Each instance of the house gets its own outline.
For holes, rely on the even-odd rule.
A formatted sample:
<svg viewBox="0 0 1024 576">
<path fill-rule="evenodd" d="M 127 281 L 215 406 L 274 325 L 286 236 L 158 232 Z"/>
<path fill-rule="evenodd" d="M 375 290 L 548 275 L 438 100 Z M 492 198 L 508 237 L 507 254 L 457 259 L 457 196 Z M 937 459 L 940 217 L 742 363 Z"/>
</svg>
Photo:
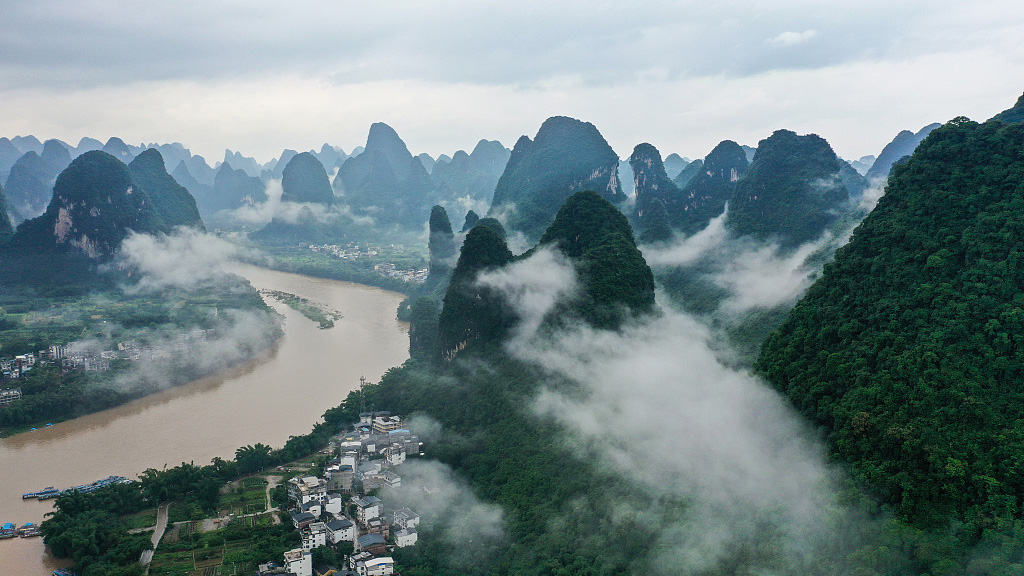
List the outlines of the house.
<svg viewBox="0 0 1024 576">
<path fill-rule="evenodd" d="M 393 524 L 403 529 L 410 529 L 415 528 L 419 525 L 420 517 L 409 508 L 403 508 L 393 513 Z"/>
<path fill-rule="evenodd" d="M 373 558 L 366 560 L 361 560 L 356 563 L 355 569 L 359 576 L 392 576 L 394 573 L 394 560 L 390 557 L 381 557 L 379 558 Z"/>
<path fill-rule="evenodd" d="M 291 478 L 288 482 L 288 490 L 289 496 L 292 500 L 301 505 L 313 500 L 322 501 L 326 495 L 327 487 L 327 483 L 325 480 L 311 476 Z"/>
<path fill-rule="evenodd" d="M 379 534 L 367 534 L 356 538 L 354 547 L 356 551 L 367 552 L 373 555 L 379 555 L 385 553 L 386 542 L 385 538 Z"/>
<path fill-rule="evenodd" d="M 351 492 L 354 476 L 354 467 L 347 464 L 340 464 L 326 469 L 327 483 L 327 490 L 334 491 Z"/>
<path fill-rule="evenodd" d="M 395 534 L 395 542 L 398 547 L 404 547 L 414 545 L 419 538 L 415 529 L 406 529 L 408 528 L 399 530 Z"/>
<path fill-rule="evenodd" d="M 371 534 L 379 534 L 386 539 L 390 536 L 390 526 L 383 518 L 379 517 L 368 520 L 365 526 L 367 531 Z"/>
<path fill-rule="evenodd" d="M 323 510 L 323 506 L 320 501 L 315 500 L 311 500 L 305 503 L 300 506 L 300 510 L 303 512 L 307 512 L 317 518 L 321 518 Z"/>
<path fill-rule="evenodd" d="M 353 499 L 353 503 L 356 507 L 357 515 L 357 519 L 360 524 L 365 526 L 368 520 L 381 516 L 382 512 L 382 505 L 380 499 L 374 496 L 368 496 L 366 497 Z"/>
<path fill-rule="evenodd" d="M 307 512 L 296 512 L 291 515 L 293 524 L 297 530 L 301 530 L 307 527 L 311 524 L 316 521 L 316 517 Z"/>
<path fill-rule="evenodd" d="M 326 525 L 322 522 L 313 522 L 306 529 L 302 531 L 302 548 L 305 550 L 311 550 L 320 546 L 325 546 L 327 542 L 328 531 Z"/>
<path fill-rule="evenodd" d="M 0 407 L 7 406 L 22 399 L 22 392 L 21 388 L 8 388 L 0 390 Z"/>
<path fill-rule="evenodd" d="M 312 559 L 311 553 L 307 550 L 299 549 L 294 549 L 289 551 L 285 552 L 284 556 L 285 560 L 285 567 L 288 572 L 293 573 L 297 576 L 313 576 Z"/>
<path fill-rule="evenodd" d="M 328 493 L 323 506 L 323 511 L 330 514 L 338 515 L 342 513 L 343 503 L 343 499 L 340 494 L 332 493 Z"/>
<path fill-rule="evenodd" d="M 354 524 L 348 518 L 335 518 L 326 524 L 328 539 L 331 544 L 337 544 L 343 541 L 351 542 L 355 540 L 356 534 L 356 529 Z"/>
<path fill-rule="evenodd" d="M 390 466 L 391 465 L 399 465 L 405 462 L 406 457 L 404 446 L 393 444 L 384 449 L 383 453 Z"/>
<path fill-rule="evenodd" d="M 396 488 L 401 486 L 401 477 L 397 474 L 389 470 L 382 473 L 382 478 L 383 476 L 384 485 L 391 488 Z"/>
<path fill-rule="evenodd" d="M 373 431 L 379 434 L 386 434 L 392 431 L 398 430 L 402 428 L 403 424 L 402 418 L 398 416 L 392 416 L 391 415 L 374 417 L 372 423 Z"/>
</svg>

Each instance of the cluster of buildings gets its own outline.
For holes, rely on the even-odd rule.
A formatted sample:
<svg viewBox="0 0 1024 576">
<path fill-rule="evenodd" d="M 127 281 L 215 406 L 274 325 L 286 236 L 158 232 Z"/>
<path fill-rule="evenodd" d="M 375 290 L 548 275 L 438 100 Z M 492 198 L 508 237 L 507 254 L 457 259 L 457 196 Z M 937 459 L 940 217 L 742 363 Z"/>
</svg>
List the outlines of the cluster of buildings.
<svg viewBox="0 0 1024 576">
<path fill-rule="evenodd" d="M 408 458 L 422 455 L 422 443 L 403 426 L 403 419 L 386 412 L 362 413 L 354 431 L 339 436 L 332 447 L 333 458 L 324 469 L 322 476 L 295 477 L 288 481 L 288 492 L 292 507 L 291 521 L 301 535 L 302 546 L 286 553 L 283 566 L 278 568 L 261 567 L 261 574 L 292 574 L 298 576 L 395 576 L 394 562 L 387 551 L 416 544 L 418 537 L 419 516 L 409 508 L 390 509 L 379 497 L 367 494 L 386 486 L 396 487 L 401 485 L 401 477 L 395 469 Z M 343 543 L 350 543 L 352 552 L 347 558 L 344 567 L 314 566 L 311 550 L 321 546 L 340 548 Z"/>
<path fill-rule="evenodd" d="M 213 330 L 194 329 L 189 332 L 177 334 L 173 340 L 160 346 L 142 346 L 132 340 L 117 343 L 115 349 L 101 351 L 81 348 L 70 345 L 51 345 L 47 349 L 0 360 L 0 379 L 16 379 L 22 377 L 36 365 L 59 364 L 63 370 L 80 370 L 100 372 L 109 370 L 113 360 L 136 361 L 158 359 L 168 360 L 179 357 L 193 347 L 213 336 Z"/>
<path fill-rule="evenodd" d="M 350 243 L 344 246 L 334 244 L 310 245 L 310 250 L 345 260 L 352 260 L 377 256 L 386 250 L 390 252 L 402 252 L 406 247 L 401 244 L 391 244 L 386 247 L 380 247 L 369 244 L 361 246 L 355 243 Z M 398 269 L 392 262 L 374 265 L 374 273 L 386 277 L 399 279 L 414 283 L 421 283 L 425 281 L 428 272 L 428 268 L 412 269 Z"/>
<path fill-rule="evenodd" d="M 424 283 L 428 274 L 428 268 L 412 269 L 396 269 L 395 265 L 391 263 L 385 263 L 374 266 L 374 272 L 382 276 L 399 279 L 414 283 Z"/>
</svg>

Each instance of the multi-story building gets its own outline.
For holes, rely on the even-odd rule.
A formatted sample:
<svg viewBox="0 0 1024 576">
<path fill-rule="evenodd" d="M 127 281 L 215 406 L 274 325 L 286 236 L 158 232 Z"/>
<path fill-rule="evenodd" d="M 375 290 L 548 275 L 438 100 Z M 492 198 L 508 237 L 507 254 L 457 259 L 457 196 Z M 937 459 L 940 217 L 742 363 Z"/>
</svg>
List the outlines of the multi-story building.
<svg viewBox="0 0 1024 576">
<path fill-rule="evenodd" d="M 0 390 L 0 407 L 7 406 L 22 399 L 22 393 L 21 388 L 8 388 Z"/>
</svg>

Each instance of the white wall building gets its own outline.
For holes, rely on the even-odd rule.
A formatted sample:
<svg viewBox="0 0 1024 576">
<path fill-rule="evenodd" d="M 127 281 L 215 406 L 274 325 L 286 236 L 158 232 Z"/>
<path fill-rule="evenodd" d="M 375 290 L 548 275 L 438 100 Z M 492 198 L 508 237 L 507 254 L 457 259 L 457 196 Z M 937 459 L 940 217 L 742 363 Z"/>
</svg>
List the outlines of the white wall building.
<svg viewBox="0 0 1024 576">
<path fill-rule="evenodd" d="M 412 546 L 417 542 L 418 536 L 415 529 L 402 529 L 395 533 L 395 542 L 398 547 Z"/>
<path fill-rule="evenodd" d="M 285 552 L 285 567 L 287 571 L 293 573 L 297 576 L 313 576 L 312 556 L 308 550 L 299 549 L 296 549 Z"/>
<path fill-rule="evenodd" d="M 326 525 L 322 522 L 316 522 L 309 525 L 302 533 L 302 549 L 310 551 L 314 548 L 326 545 L 327 541 L 328 533 Z"/>
<path fill-rule="evenodd" d="M 390 556 L 357 561 L 355 569 L 360 576 L 390 576 L 394 574 L 394 561 Z"/>
</svg>

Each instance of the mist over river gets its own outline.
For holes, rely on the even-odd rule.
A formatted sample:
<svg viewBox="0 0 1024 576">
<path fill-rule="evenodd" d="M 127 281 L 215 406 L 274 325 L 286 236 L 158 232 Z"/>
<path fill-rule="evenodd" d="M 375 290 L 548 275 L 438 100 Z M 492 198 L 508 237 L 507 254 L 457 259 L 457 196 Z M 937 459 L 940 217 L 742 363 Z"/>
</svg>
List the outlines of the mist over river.
<svg viewBox="0 0 1024 576">
<path fill-rule="evenodd" d="M 395 312 L 404 295 L 371 287 L 239 265 L 236 272 L 249 279 L 255 288 L 281 290 L 325 304 L 343 314 L 332 329 L 320 330 L 315 323 L 271 298 L 267 302 L 285 317 L 284 335 L 271 349 L 256 358 L 213 376 L 161 392 L 119 407 L 0 440 L 0 522 L 41 522 L 52 501 L 22 500 L 21 494 L 51 486 L 62 488 L 88 483 L 114 474 L 133 478 L 147 468 L 171 467 L 187 461 L 205 465 L 214 457 L 233 458 L 236 447 L 259 442 L 279 448 L 290 436 L 307 433 L 325 410 L 338 404 L 357 386 L 361 375 L 374 382 L 389 368 L 402 363 L 408 356 L 408 325 L 396 319 Z M 44 576 L 60 565 L 44 554 L 42 538 L 17 539 L 0 541 L 0 576 Z"/>
</svg>

